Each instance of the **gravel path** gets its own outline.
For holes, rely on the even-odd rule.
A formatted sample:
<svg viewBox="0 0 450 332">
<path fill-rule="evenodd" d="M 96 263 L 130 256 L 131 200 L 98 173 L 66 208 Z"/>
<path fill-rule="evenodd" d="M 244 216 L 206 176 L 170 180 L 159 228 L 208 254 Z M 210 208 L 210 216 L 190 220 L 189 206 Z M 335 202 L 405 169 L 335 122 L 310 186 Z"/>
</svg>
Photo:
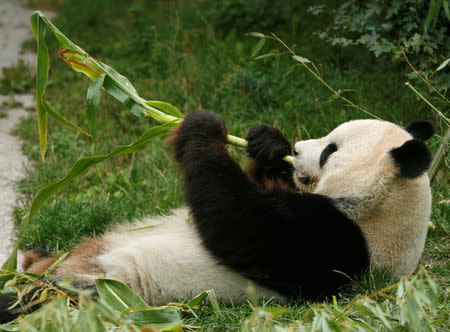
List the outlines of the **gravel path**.
<svg viewBox="0 0 450 332">
<path fill-rule="evenodd" d="M 25 110 L 19 108 L 17 109 L 9 109 L 7 118 L 0 118 L 0 266 L 5 262 L 9 255 L 12 248 L 14 225 L 12 214 L 17 202 L 19 196 L 14 189 L 15 182 L 19 180 L 23 177 L 25 167 L 28 161 L 21 151 L 21 142 L 19 138 L 8 134 L 11 130 L 18 122 L 20 119 L 28 114 Z M 13 97 L 15 101 L 20 101 L 25 107 L 34 105 L 34 95 L 22 95 Z M 0 95 L 0 104 L 4 101 L 9 101 L 12 97 Z"/>
<path fill-rule="evenodd" d="M 17 101 L 21 103 L 21 107 L 7 110 L 7 118 L 0 118 L 0 266 L 5 262 L 9 255 L 12 248 L 13 240 L 14 224 L 12 214 L 14 209 L 20 196 L 14 191 L 15 183 L 23 177 L 25 168 L 28 162 L 27 158 L 21 153 L 21 142 L 19 138 L 10 134 L 14 126 L 19 122 L 21 118 L 30 114 L 24 109 L 35 105 L 34 95 L 30 94 L 23 95 L 14 95 L 10 96 L 0 95 L 0 105 L 4 102 Z M 20 54 L 22 42 L 32 38 L 31 28 L 29 22 L 33 10 L 21 7 L 21 1 L 17 0 L 0 0 L 0 75 L 1 77 L 3 68 L 14 65 L 21 59 L 26 63 L 34 68 L 36 59 L 36 55 L 31 53 L 25 54 Z"/>
</svg>

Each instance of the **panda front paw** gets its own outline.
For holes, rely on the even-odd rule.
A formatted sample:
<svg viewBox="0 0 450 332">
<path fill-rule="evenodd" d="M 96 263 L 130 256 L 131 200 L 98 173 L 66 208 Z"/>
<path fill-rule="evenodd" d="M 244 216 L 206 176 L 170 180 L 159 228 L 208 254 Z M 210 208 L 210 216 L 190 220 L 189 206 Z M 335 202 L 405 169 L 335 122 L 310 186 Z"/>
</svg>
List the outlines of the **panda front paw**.
<svg viewBox="0 0 450 332">
<path fill-rule="evenodd" d="M 290 144 L 280 131 L 272 127 L 262 124 L 260 124 L 251 128 L 246 138 L 248 142 L 246 150 L 250 157 L 256 160 L 266 162 L 274 162 L 281 161 L 283 157 L 291 153 L 291 148 Z"/>
<path fill-rule="evenodd" d="M 175 131 L 175 135 L 172 140 L 175 150 L 175 156 L 177 161 L 181 162 L 189 149 L 192 148 L 199 148 L 211 145 L 211 143 L 225 145 L 227 141 L 227 130 L 224 120 L 218 115 L 208 111 L 198 110 L 185 117 L 185 118 L 181 124 Z"/>
</svg>

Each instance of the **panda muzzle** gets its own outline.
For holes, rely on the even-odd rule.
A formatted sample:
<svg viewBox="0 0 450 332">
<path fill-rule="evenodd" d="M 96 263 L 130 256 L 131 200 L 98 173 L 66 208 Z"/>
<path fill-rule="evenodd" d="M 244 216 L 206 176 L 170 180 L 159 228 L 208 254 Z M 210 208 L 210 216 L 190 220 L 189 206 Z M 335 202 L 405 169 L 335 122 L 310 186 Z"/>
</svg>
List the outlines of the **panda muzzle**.
<svg viewBox="0 0 450 332">
<path fill-rule="evenodd" d="M 307 175 L 303 175 L 305 176 L 301 176 L 298 178 L 301 183 L 305 185 L 308 185 L 312 183 L 311 177 Z"/>
</svg>

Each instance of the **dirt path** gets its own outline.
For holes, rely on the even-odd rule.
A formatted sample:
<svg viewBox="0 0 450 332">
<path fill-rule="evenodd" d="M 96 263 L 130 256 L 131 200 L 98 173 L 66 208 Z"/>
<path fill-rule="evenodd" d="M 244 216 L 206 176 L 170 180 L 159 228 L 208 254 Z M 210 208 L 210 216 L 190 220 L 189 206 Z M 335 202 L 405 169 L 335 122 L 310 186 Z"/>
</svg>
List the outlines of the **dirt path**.
<svg viewBox="0 0 450 332">
<path fill-rule="evenodd" d="M 24 109 L 35 105 L 34 95 L 30 94 L 22 95 L 0 95 L 0 105 L 4 102 L 16 101 L 21 103 L 21 106 L 7 110 L 7 117 L 0 118 L 0 266 L 5 262 L 10 253 L 13 241 L 14 224 L 12 214 L 17 203 L 19 196 L 15 190 L 15 183 L 22 178 L 28 161 L 21 151 L 21 142 L 19 138 L 10 134 L 11 131 L 21 118 L 30 114 Z M 0 0 L 0 75 L 1 77 L 3 68 L 14 65 L 21 59 L 34 68 L 35 66 L 35 54 L 20 54 L 22 42 L 31 38 L 32 34 L 29 22 L 33 10 L 21 7 L 21 2 L 17 0 Z"/>
<path fill-rule="evenodd" d="M 12 128 L 17 124 L 21 117 L 27 116 L 27 112 L 20 107 L 15 109 L 9 109 L 7 118 L 0 118 L 0 230 L 0 266 L 6 261 L 12 248 L 13 240 L 14 224 L 12 214 L 19 196 L 14 190 L 15 182 L 22 178 L 28 160 L 21 152 L 21 142 L 19 138 L 9 134 Z M 34 105 L 34 95 L 22 95 L 13 97 L 15 101 L 20 101 L 25 107 Z M 0 103 L 11 100 L 10 96 L 0 96 Z"/>
</svg>

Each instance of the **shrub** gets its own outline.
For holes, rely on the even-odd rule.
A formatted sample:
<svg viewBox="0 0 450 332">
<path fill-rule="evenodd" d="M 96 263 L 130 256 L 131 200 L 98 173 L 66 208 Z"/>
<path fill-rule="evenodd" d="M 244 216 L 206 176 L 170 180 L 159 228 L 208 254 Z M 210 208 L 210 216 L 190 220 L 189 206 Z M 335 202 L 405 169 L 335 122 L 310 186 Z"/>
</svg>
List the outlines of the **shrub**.
<svg viewBox="0 0 450 332">
<path fill-rule="evenodd" d="M 348 46 L 363 45 L 378 57 L 384 55 L 391 54 L 394 60 L 403 58 L 402 49 L 409 56 L 412 63 L 420 73 L 431 79 L 434 86 L 440 90 L 446 90 L 450 85 L 450 73 L 442 71 L 437 75 L 435 70 L 448 56 L 450 52 L 450 38 L 448 26 L 449 20 L 444 10 L 435 12 L 433 24 L 429 24 L 430 18 L 428 1 L 418 0 L 393 1 L 385 0 L 374 0 L 366 1 L 350 0 L 344 2 L 336 9 L 329 9 L 323 5 L 310 6 L 308 10 L 312 15 L 319 15 L 325 12 L 332 15 L 332 21 L 330 25 L 316 34 L 321 38 L 328 41 L 333 45 L 344 47 Z M 416 73 L 411 73 L 410 77 L 415 77 Z M 426 29 L 426 20 L 428 29 Z"/>
<path fill-rule="evenodd" d="M 239 31 L 247 32 L 253 30 L 268 32 L 272 31 L 276 26 L 290 22 L 293 18 L 292 13 L 296 9 L 300 7 L 297 1 L 290 0 L 282 1 L 258 0 L 225 0 L 211 2 L 210 19 L 218 29 L 227 32 L 233 28 Z"/>
</svg>

